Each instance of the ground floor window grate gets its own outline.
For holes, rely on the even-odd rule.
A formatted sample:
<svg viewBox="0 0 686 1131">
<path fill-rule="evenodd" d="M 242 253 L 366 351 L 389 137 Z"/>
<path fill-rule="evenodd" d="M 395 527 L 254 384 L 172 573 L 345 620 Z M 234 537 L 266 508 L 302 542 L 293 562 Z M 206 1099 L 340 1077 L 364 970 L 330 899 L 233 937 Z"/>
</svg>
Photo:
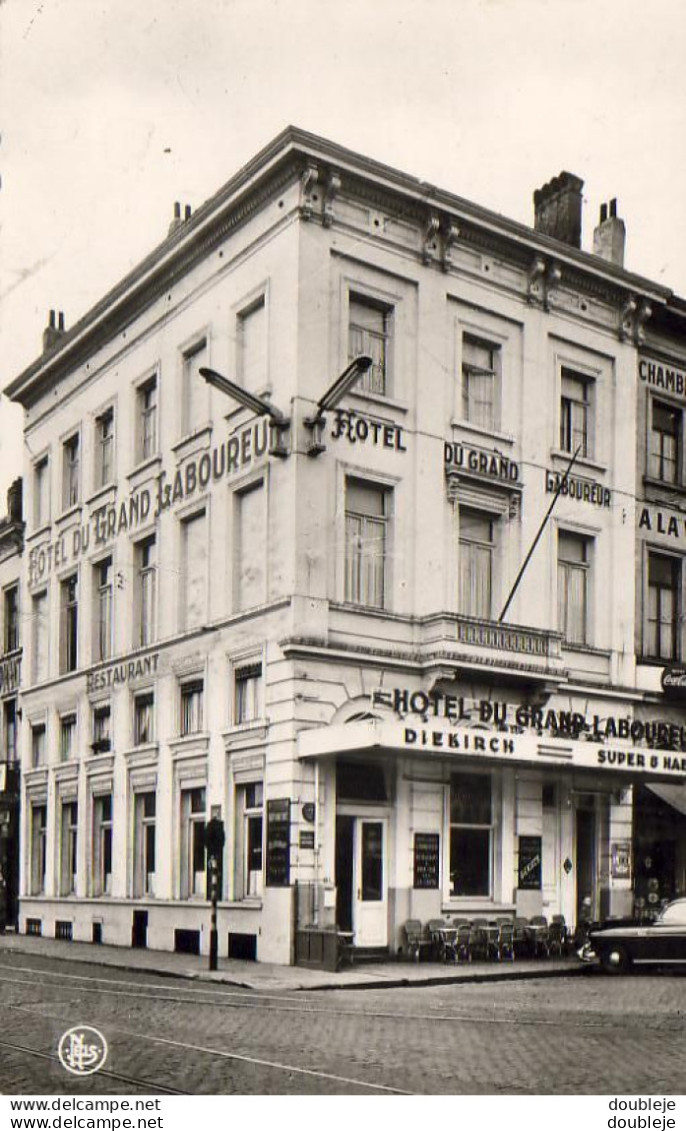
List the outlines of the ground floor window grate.
<svg viewBox="0 0 686 1131">
<path fill-rule="evenodd" d="M 253 934 L 230 932 L 228 934 L 228 954 L 229 958 L 240 959 L 247 961 L 256 961 L 257 936 Z"/>
<path fill-rule="evenodd" d="M 175 929 L 174 934 L 174 951 L 180 953 L 200 955 L 200 931 L 196 930 L 182 929 Z"/>
<path fill-rule="evenodd" d="M 42 920 L 34 918 L 27 918 L 26 923 L 26 929 L 25 933 L 28 935 L 37 936 L 42 936 Z"/>
<path fill-rule="evenodd" d="M 73 923 L 70 921 L 61 921 L 57 920 L 55 924 L 55 938 L 64 941 L 73 941 Z"/>
</svg>

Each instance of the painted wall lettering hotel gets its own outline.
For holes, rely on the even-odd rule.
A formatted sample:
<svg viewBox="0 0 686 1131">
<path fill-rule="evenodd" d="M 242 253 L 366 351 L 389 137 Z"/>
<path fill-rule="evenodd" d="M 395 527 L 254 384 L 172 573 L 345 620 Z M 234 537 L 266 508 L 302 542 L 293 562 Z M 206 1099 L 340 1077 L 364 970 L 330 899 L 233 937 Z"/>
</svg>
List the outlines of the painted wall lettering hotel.
<svg viewBox="0 0 686 1131">
<path fill-rule="evenodd" d="M 279 136 L 195 213 L 178 207 L 165 241 L 73 327 L 52 314 L 40 356 L 6 391 L 25 408 L 24 545 L 21 578 L 21 836 L 19 930 L 72 939 L 207 953 L 210 917 L 205 824 L 218 817 L 227 832 L 218 877 L 219 954 L 283 963 L 316 961 L 314 937 L 338 926 L 360 951 L 401 948 L 403 922 L 446 914 L 564 915 L 569 925 L 603 914 L 623 914 L 686 890 L 686 671 L 683 667 L 686 584 L 686 302 L 623 266 L 625 230 L 614 201 L 602 209 L 591 252 L 581 251 L 582 181 L 564 172 L 536 192 L 534 226 L 530 228 L 292 127 Z"/>
</svg>

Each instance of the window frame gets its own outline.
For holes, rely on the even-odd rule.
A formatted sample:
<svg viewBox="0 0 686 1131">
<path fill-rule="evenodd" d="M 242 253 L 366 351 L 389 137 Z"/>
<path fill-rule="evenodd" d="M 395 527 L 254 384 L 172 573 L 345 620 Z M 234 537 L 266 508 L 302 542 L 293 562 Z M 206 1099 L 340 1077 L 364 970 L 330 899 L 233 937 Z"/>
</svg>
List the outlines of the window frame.
<svg viewBox="0 0 686 1131">
<path fill-rule="evenodd" d="M 91 850 L 91 867 L 90 871 L 92 895 L 96 897 L 107 897 L 112 895 L 113 861 L 113 795 L 111 791 L 104 793 L 93 793 L 92 798 L 91 815 L 92 823 Z M 109 802 L 109 816 L 105 810 L 105 802 Z M 99 813 L 100 807 L 104 812 Z"/>
<path fill-rule="evenodd" d="M 134 543 L 135 583 L 134 616 L 134 648 L 149 646 L 157 639 L 157 600 L 158 578 L 157 552 L 158 544 L 157 535 L 153 533 L 139 540 Z M 152 549 L 151 560 L 145 561 L 145 557 Z M 148 580 L 151 592 L 146 594 Z M 149 607 L 146 617 L 146 605 L 149 601 Z"/>
<path fill-rule="evenodd" d="M 592 575 L 595 540 L 593 536 L 581 531 L 563 526 L 557 527 L 557 627 L 562 636 L 563 646 L 584 648 L 591 645 L 593 624 L 592 611 Z M 571 606 L 569 595 L 573 587 L 573 574 L 583 578 L 583 593 L 584 605 L 580 638 L 569 636 L 569 613 Z M 561 557 L 561 538 L 576 539 L 583 548 L 583 559 Z M 561 586 L 565 578 L 565 599 L 563 600 Z"/>
<path fill-rule="evenodd" d="M 576 414 L 573 409 L 574 405 L 583 406 L 582 416 L 584 424 L 582 433 L 583 443 L 577 459 L 593 461 L 597 459 L 596 446 L 597 388 L 598 378 L 573 364 L 562 361 L 559 368 L 559 399 L 558 403 L 559 425 L 559 451 L 569 456 L 574 454 L 578 445 L 574 438 L 580 431 L 575 424 Z M 585 396 L 580 399 L 564 395 L 564 380 L 572 381 L 583 387 Z M 566 402 L 570 406 L 567 413 L 565 409 Z"/>
<path fill-rule="evenodd" d="M 81 439 L 80 428 L 66 437 L 62 442 L 62 488 L 61 505 L 62 513 L 66 513 L 78 505 L 81 500 Z M 75 450 L 76 455 L 75 459 L 70 458 Z"/>
<path fill-rule="evenodd" d="M 44 682 L 50 676 L 50 623 L 49 592 L 47 587 L 39 591 L 31 594 L 32 637 L 31 641 L 32 655 L 32 677 L 34 683 Z M 44 646 L 45 670 L 39 672 L 37 662 L 39 655 L 39 630 L 44 633 L 42 640 Z M 37 610 L 40 602 L 45 613 L 42 617 Z M 38 627 L 42 625 L 42 630 Z"/>
<path fill-rule="evenodd" d="M 392 551 L 391 543 L 395 510 L 395 494 L 394 485 L 359 473 L 352 469 L 346 469 L 343 481 L 343 601 L 356 607 L 388 612 L 391 607 L 392 581 L 390 570 Z M 381 557 L 380 600 L 373 600 L 377 593 L 365 593 L 364 574 L 371 567 L 374 571 L 375 555 L 370 555 L 368 561 L 364 549 L 365 540 L 376 537 L 372 532 L 378 527 L 383 534 L 383 541 Z M 354 510 L 348 507 L 348 487 L 354 484 L 377 491 L 382 498 L 382 513 L 378 515 Z M 351 520 L 360 521 L 359 532 L 351 534 Z"/>
<path fill-rule="evenodd" d="M 35 769 L 47 766 L 47 724 L 45 719 L 39 719 L 30 723 L 31 749 L 31 767 Z"/>
<path fill-rule="evenodd" d="M 116 479 L 116 420 L 115 403 L 110 403 L 94 415 L 94 485 L 95 492 L 101 490 L 114 483 Z M 109 427 L 109 432 L 105 431 Z"/>
<path fill-rule="evenodd" d="M 253 725 L 264 718 L 264 665 L 262 657 L 248 657 L 232 662 L 232 673 L 231 720 L 233 726 L 248 726 Z M 244 708 L 244 693 L 246 689 L 245 684 L 249 681 L 254 682 L 254 686 L 250 689 L 247 698 L 253 705 L 253 713 L 250 713 L 250 702 L 247 708 L 248 714 Z"/>
<path fill-rule="evenodd" d="M 79 610 L 80 598 L 79 589 L 80 581 L 79 572 L 75 571 L 60 579 L 60 603 L 59 666 L 60 674 L 69 674 L 78 671 L 79 661 Z M 69 597 L 69 588 L 74 585 L 74 595 Z"/>
<path fill-rule="evenodd" d="M 114 560 L 111 553 L 92 564 L 93 575 L 93 642 L 94 662 L 98 663 L 111 659 L 114 654 L 114 634 L 115 616 L 114 601 L 115 581 Z M 107 612 L 104 622 L 102 614 L 104 605 Z M 107 631 L 103 634 L 103 623 Z"/>
<path fill-rule="evenodd" d="M 680 661 L 684 653 L 683 646 L 683 628 L 682 623 L 684 604 L 683 596 L 684 576 L 684 558 L 676 554 L 671 554 L 660 547 L 646 545 L 644 564 L 644 592 L 641 622 L 642 626 L 642 659 L 652 663 L 662 664 Z M 672 636 L 673 656 L 663 655 L 660 647 L 653 653 L 650 648 L 650 627 L 651 621 L 650 612 L 651 596 L 650 569 L 651 559 L 658 559 L 662 562 L 668 562 L 673 573 L 672 591 L 674 600 L 674 606 L 672 622 Z M 667 590 L 668 586 L 658 586 L 659 591 Z M 658 616 L 654 622 L 659 625 L 663 623 Z M 662 635 L 660 631 L 659 636 L 660 642 Z"/>
<path fill-rule="evenodd" d="M 270 311 L 268 297 L 268 287 L 266 283 L 250 295 L 244 298 L 235 310 L 236 370 L 238 381 L 242 387 L 256 395 L 262 395 L 271 389 L 270 369 L 269 330 L 269 321 Z M 264 312 L 265 335 L 264 354 L 264 382 L 256 388 L 251 388 L 246 382 L 245 331 L 245 325 L 250 316 L 260 310 Z"/>
<path fill-rule="evenodd" d="M 113 750 L 112 729 L 112 705 L 110 700 L 91 704 L 91 749 L 94 754 L 109 753 Z"/>
<path fill-rule="evenodd" d="M 474 901 L 493 902 L 496 897 L 496 861 L 498 853 L 499 820 L 501 803 L 497 777 L 491 770 L 474 770 L 469 767 L 451 772 L 445 790 L 445 828 L 444 873 L 446 889 L 445 896 L 450 902 L 465 902 Z M 488 849 L 488 877 L 487 890 L 479 893 L 471 892 L 458 893 L 454 888 L 452 862 L 453 848 L 453 829 L 480 832 L 488 831 L 489 836 Z M 453 783 L 458 777 L 482 780 L 488 780 L 490 784 L 490 823 L 476 822 L 452 821 L 452 797 Z"/>
<path fill-rule="evenodd" d="M 206 394 L 205 408 L 202 419 L 194 424 L 192 420 L 192 413 L 193 401 L 191 394 L 191 383 L 193 368 L 191 363 L 193 358 L 204 351 L 206 355 L 204 364 L 209 367 L 211 363 L 210 352 L 210 336 L 209 329 L 207 328 L 194 335 L 184 344 L 180 348 L 181 394 L 180 402 L 181 422 L 180 434 L 182 439 L 191 436 L 204 429 L 210 422 L 209 395 L 209 385 L 205 384 L 204 390 Z"/>
<path fill-rule="evenodd" d="M 46 889 L 47 867 L 47 820 L 48 808 L 46 799 L 37 800 L 29 799 L 30 817 L 30 858 L 28 872 L 29 889 L 31 896 L 43 895 Z M 42 819 L 39 825 L 35 824 L 38 811 L 42 814 Z"/>
<path fill-rule="evenodd" d="M 155 744 L 156 739 L 155 724 L 155 693 L 153 688 L 136 689 L 132 696 L 133 702 L 133 723 L 132 730 L 133 746 L 137 747 Z M 148 737 L 144 737 L 141 727 L 140 708 L 148 709 L 149 731 Z"/>
<path fill-rule="evenodd" d="M 132 893 L 134 899 L 154 897 L 157 849 L 157 796 L 156 787 L 141 786 L 133 789 L 132 800 L 134 830 L 132 859 Z M 152 813 L 146 811 L 146 799 L 153 798 Z M 154 867 L 151 871 L 149 867 L 151 854 Z M 152 853 L 150 853 L 150 844 L 152 840 Z"/>
<path fill-rule="evenodd" d="M 76 894 L 78 879 L 78 843 L 79 823 L 78 802 L 75 798 L 60 797 L 59 860 L 59 896 L 70 896 Z M 69 816 L 69 821 L 65 824 L 65 816 Z"/>
<path fill-rule="evenodd" d="M 3 587 L 3 648 L 5 655 L 19 649 L 21 640 L 20 633 L 21 618 L 20 609 L 20 587 L 18 581 Z M 15 598 L 11 605 L 11 597 Z"/>
<path fill-rule="evenodd" d="M 375 375 L 375 371 L 378 367 L 376 360 L 367 372 L 360 377 L 353 388 L 353 392 L 359 395 L 390 399 L 395 395 L 394 380 L 395 361 L 396 303 L 371 293 L 363 284 L 349 284 L 347 292 L 345 332 L 346 336 L 346 355 L 348 363 L 361 354 L 368 354 L 375 359 L 374 346 L 366 342 L 367 335 L 372 335 L 370 342 L 382 342 L 383 361 L 381 368 L 382 381 Z M 364 325 L 353 322 L 353 304 L 380 314 L 382 318 L 382 331 L 372 330 Z M 363 336 L 359 348 L 353 348 L 352 334 L 354 330 Z"/>
<path fill-rule="evenodd" d="M 72 761 L 76 756 L 78 719 L 76 710 L 60 712 L 59 719 L 59 759 L 60 763 Z M 65 755 L 65 734 L 68 730 L 71 734 L 71 738 L 68 751 Z"/>
<path fill-rule="evenodd" d="M 204 733 L 205 717 L 205 680 L 204 675 L 197 675 L 192 677 L 185 678 L 179 682 L 179 736 L 183 738 L 190 737 L 196 737 Z M 199 704 L 196 711 L 194 707 L 192 714 L 198 716 L 198 726 L 188 730 L 188 713 L 185 702 L 188 696 L 199 693 Z"/>
<path fill-rule="evenodd" d="M 502 343 L 480 335 L 470 328 L 461 327 L 460 378 L 460 420 L 471 427 L 491 433 L 499 431 L 501 426 L 502 375 Z M 490 420 L 484 421 L 476 419 L 470 408 L 471 402 L 469 395 L 470 376 L 484 375 L 490 375 L 491 398 L 490 403 Z M 486 349 L 490 355 L 490 365 L 488 369 L 478 367 L 465 360 L 465 349 L 468 345 L 478 349 Z"/>
<path fill-rule="evenodd" d="M 206 863 L 204 845 L 204 829 L 207 811 L 207 789 L 206 784 L 193 785 L 184 783 L 179 792 L 180 842 L 179 860 L 180 864 L 179 885 L 179 895 L 181 900 L 206 899 Z M 200 852 L 201 842 L 203 863 L 202 871 L 194 867 L 197 862 L 196 853 Z M 202 808 L 194 806 L 194 802 L 202 793 Z M 188 799 L 188 813 L 185 812 L 187 795 Z M 202 875 L 202 880 L 197 879 Z"/>
<path fill-rule="evenodd" d="M 135 390 L 136 423 L 135 428 L 136 466 L 146 462 L 159 454 L 159 399 L 160 387 L 159 374 L 157 369 L 137 384 Z M 145 398 L 154 392 L 154 402 L 150 405 Z M 152 428 L 148 427 L 152 419 Z"/>
<path fill-rule="evenodd" d="M 499 560 L 498 552 L 500 545 L 498 523 L 502 516 L 499 512 L 493 511 L 466 501 L 459 501 L 458 507 L 459 511 L 458 550 L 459 557 L 458 566 L 457 606 L 459 615 L 487 621 L 493 621 L 498 579 L 497 572 Z M 465 590 L 465 571 L 468 553 L 470 562 L 477 565 L 476 550 L 488 552 L 488 584 L 489 598 L 487 615 L 473 609 L 470 602 L 463 601 Z M 490 541 L 466 536 L 463 524 L 465 512 L 489 523 L 491 536 Z"/>
<path fill-rule="evenodd" d="M 648 404 L 646 470 L 647 478 L 668 488 L 679 488 L 684 486 L 684 408 L 656 395 L 648 395 Z M 655 428 L 655 409 L 672 414 L 676 422 L 675 435 L 676 452 L 673 460 L 674 468 L 673 478 L 667 478 L 660 473 L 661 467 L 655 472 L 653 468 L 653 461 L 656 456 L 660 465 L 664 463 L 663 438 L 670 435 L 668 431 Z M 658 452 L 654 452 L 654 440 L 657 435 L 661 438 Z"/>
<path fill-rule="evenodd" d="M 33 521 L 35 530 L 41 529 L 51 523 L 51 474 L 50 453 L 47 451 L 36 457 L 33 463 L 32 479 L 33 493 Z"/>
</svg>

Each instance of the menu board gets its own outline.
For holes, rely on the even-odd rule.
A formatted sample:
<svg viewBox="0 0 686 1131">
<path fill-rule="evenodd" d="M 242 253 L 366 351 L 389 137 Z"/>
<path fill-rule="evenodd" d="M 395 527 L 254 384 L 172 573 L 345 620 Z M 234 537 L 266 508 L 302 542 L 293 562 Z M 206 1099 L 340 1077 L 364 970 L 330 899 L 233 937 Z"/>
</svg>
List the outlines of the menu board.
<svg viewBox="0 0 686 1131">
<path fill-rule="evenodd" d="M 290 880 L 290 798 L 268 800 L 266 812 L 266 886 L 289 886 Z"/>
<path fill-rule="evenodd" d="M 439 834 L 429 833 L 414 833 L 414 879 L 413 888 L 418 889 L 439 889 Z"/>
<path fill-rule="evenodd" d="M 538 836 L 519 836 L 518 886 L 519 890 L 540 890 L 542 885 L 542 838 Z"/>
</svg>

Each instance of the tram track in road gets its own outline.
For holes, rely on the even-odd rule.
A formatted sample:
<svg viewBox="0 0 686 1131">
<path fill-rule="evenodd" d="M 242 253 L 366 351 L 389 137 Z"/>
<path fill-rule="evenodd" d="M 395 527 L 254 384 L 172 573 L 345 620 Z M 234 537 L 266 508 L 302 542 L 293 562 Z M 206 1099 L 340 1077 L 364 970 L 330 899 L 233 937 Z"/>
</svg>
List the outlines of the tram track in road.
<svg viewBox="0 0 686 1131">
<path fill-rule="evenodd" d="M 188 1092 L 165 1085 L 159 1084 L 148 1079 L 139 1078 L 119 1073 L 104 1068 L 99 1070 L 98 1077 L 103 1077 L 136 1088 L 140 1088 L 143 1094 L 150 1094 L 151 1091 L 160 1092 L 171 1095 L 188 1095 Z M 0 1039 L 0 1049 L 4 1049 L 12 1052 L 21 1054 L 33 1059 L 47 1061 L 57 1064 L 62 1064 L 56 1054 L 48 1052 L 25 1045 Z"/>
<path fill-rule="evenodd" d="M 94 996 L 112 997 L 116 999 L 150 1000 L 160 1004 L 195 1004 L 202 1007 L 317 1015 L 397 1022 L 529 1026 L 559 1028 L 559 1016 L 543 1017 L 539 1014 L 527 1014 L 523 1009 L 510 1007 L 511 1012 L 488 1015 L 481 1009 L 472 1011 L 428 1012 L 373 1009 L 348 1009 L 329 1003 L 321 1005 L 302 995 L 290 996 L 248 991 L 228 991 L 214 988 L 176 987 L 173 992 L 167 988 L 167 981 L 159 984 L 84 975 L 65 974 L 28 967 L 14 967 L 14 971 L 34 975 L 26 979 L 0 975 L 0 984 L 24 985 L 56 991 L 65 988 L 59 982 L 66 982 L 72 992 Z M 637 1028 L 643 1031 L 651 1028 L 681 1032 L 686 1028 L 686 1017 L 682 1012 L 670 1018 L 668 1026 L 663 1019 L 654 1025 L 643 1015 L 632 1018 L 622 1015 L 613 1020 L 605 1014 L 599 1017 L 586 1013 L 574 1021 L 568 1020 L 566 1025 L 581 1029 Z M 42 979 L 58 979 L 54 982 L 36 980 L 36 976 Z"/>
</svg>

